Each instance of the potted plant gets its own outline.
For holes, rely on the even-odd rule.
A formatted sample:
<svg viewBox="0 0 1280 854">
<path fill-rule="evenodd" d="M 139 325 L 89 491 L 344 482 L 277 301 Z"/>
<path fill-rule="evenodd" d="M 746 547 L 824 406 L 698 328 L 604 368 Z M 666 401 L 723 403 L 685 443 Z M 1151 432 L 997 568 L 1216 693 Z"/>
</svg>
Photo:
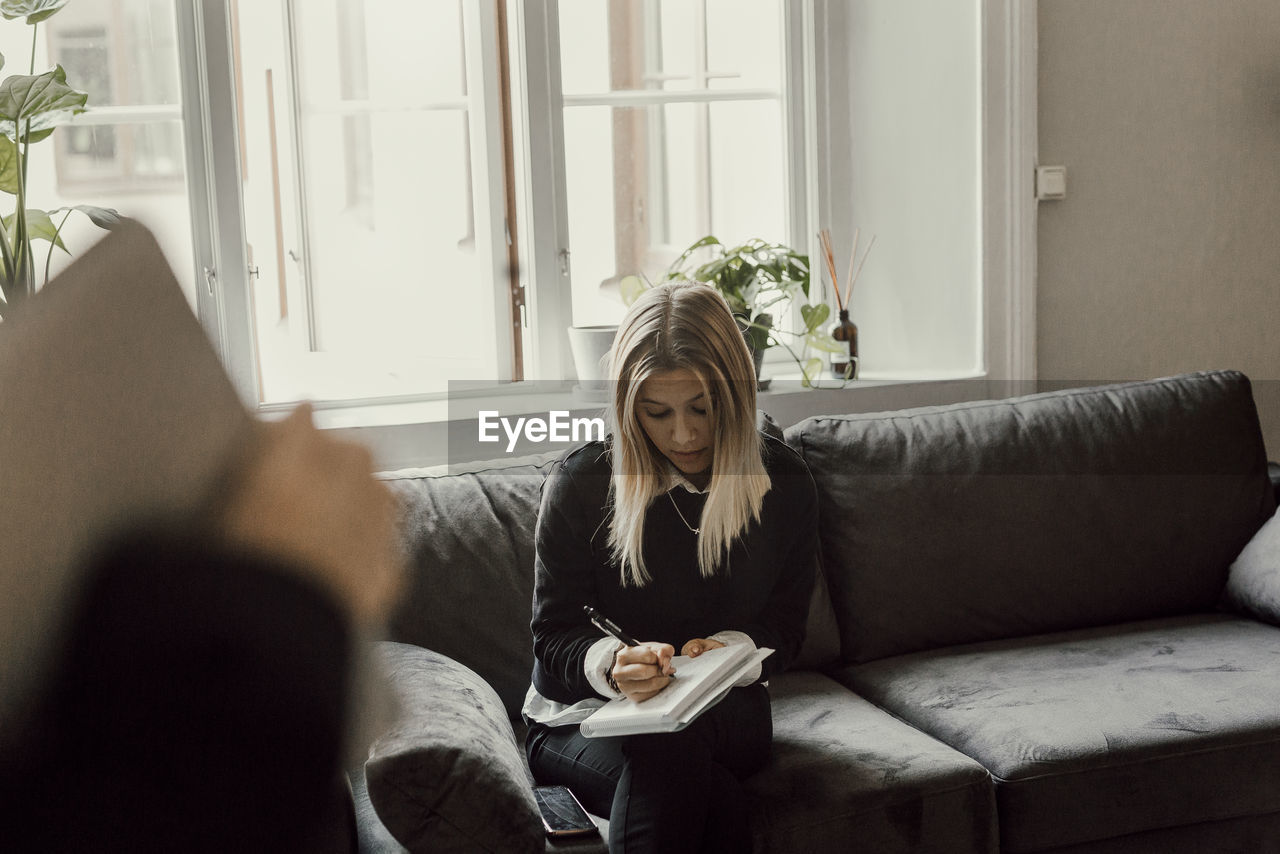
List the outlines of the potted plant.
<svg viewBox="0 0 1280 854">
<path fill-rule="evenodd" d="M 715 236 L 706 236 L 689 246 L 670 266 L 660 281 L 698 281 L 714 286 L 725 299 L 738 321 L 753 353 L 758 378 L 765 350 L 775 345 L 784 347 L 801 369 L 803 386 L 812 387 L 822 371 L 822 359 L 806 357 L 808 347 L 825 352 L 840 352 L 841 345 L 822 329 L 831 311 L 826 303 L 809 303 L 810 277 L 808 256 L 784 245 L 753 238 L 739 245 L 726 247 Z M 797 333 L 775 326 L 774 311 L 790 303 L 798 304 L 804 328 Z M 623 298 L 629 303 L 646 284 L 636 276 L 623 281 Z M 789 336 L 799 347 L 800 353 L 786 340 Z"/>
<path fill-rule="evenodd" d="M 43 261 L 43 282 L 47 282 L 54 247 L 69 252 L 61 236 L 62 228 L 73 211 L 84 213 L 97 226 L 109 229 L 120 220 L 115 210 L 85 205 L 62 207 L 49 211 L 28 207 L 27 178 L 30 146 L 50 137 L 55 128 L 86 110 L 87 94 L 69 87 L 61 65 L 38 75 L 34 73 L 34 47 L 37 26 L 61 9 L 68 0 L 0 0 L 0 13 L 7 21 L 22 17 L 32 29 L 33 51 L 28 75 L 11 75 L 0 84 L 0 190 L 15 197 L 14 211 L 3 218 L 3 232 L 0 236 L 0 292 L 4 301 L 0 317 L 7 318 L 16 304 L 36 291 L 38 261 L 31 245 L 34 240 L 46 240 L 49 245 Z M 0 69 L 4 64 L 4 57 L 0 55 Z"/>
</svg>

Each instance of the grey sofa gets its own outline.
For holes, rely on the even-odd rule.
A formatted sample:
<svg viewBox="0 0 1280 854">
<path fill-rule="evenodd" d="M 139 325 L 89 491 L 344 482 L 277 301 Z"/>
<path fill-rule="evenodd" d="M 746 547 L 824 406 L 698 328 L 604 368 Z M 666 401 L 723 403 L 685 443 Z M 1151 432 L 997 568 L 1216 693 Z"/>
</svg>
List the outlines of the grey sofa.
<svg viewBox="0 0 1280 854">
<path fill-rule="evenodd" d="M 1237 372 L 1211 372 L 1136 383 L 898 412 L 809 418 L 784 433 L 811 466 L 820 494 L 821 568 L 801 660 L 770 683 L 776 725 L 769 767 L 749 780 L 756 850 L 786 852 L 1280 852 L 1280 627 L 1280 532 L 1268 524 L 1276 506 L 1249 381 Z M 600 839 L 559 847 L 543 841 L 522 761 L 519 709 L 529 680 L 532 538 L 540 483 L 552 461 L 539 458 L 476 467 L 465 473 L 400 472 L 387 475 L 400 497 L 413 575 L 411 589 L 381 650 L 406 713 L 354 776 L 363 848 L 431 850 L 485 851 L 605 850 Z"/>
</svg>

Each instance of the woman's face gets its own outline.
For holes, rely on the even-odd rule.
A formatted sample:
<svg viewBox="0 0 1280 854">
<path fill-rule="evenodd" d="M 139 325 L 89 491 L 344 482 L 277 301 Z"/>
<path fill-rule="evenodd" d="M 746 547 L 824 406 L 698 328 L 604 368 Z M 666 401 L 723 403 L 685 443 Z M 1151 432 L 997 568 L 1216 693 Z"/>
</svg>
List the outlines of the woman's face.
<svg viewBox="0 0 1280 854">
<path fill-rule="evenodd" d="M 697 376 L 690 370 L 682 368 L 653 374 L 640 385 L 637 396 L 637 414 L 641 427 L 654 446 L 669 460 L 699 489 L 704 489 L 709 483 L 714 452 L 714 429 L 709 401 Z"/>
</svg>

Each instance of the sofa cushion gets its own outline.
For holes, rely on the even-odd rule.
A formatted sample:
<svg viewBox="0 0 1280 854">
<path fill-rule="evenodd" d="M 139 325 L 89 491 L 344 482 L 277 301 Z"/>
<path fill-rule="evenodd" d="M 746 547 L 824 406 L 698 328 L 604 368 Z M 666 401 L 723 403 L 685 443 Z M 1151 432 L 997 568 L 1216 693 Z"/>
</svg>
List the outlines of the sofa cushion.
<svg viewBox="0 0 1280 854">
<path fill-rule="evenodd" d="M 404 470 L 383 475 L 399 499 L 401 531 L 408 561 L 407 590 L 389 622 L 389 638 L 440 652 L 476 671 L 498 693 L 510 717 L 517 717 L 531 678 L 533 655 L 529 627 L 533 589 L 533 537 L 542 483 L 553 461 L 561 454 L 557 452 L 540 456 L 426 470 Z"/>
<path fill-rule="evenodd" d="M 774 742 L 768 765 L 744 784 L 752 802 L 755 850 L 787 852 L 861 850 L 887 854 L 917 852 L 952 854 L 995 851 L 997 840 L 994 797 L 989 776 L 977 763 L 887 714 L 826 677 L 812 672 L 787 672 L 772 679 L 769 686 L 774 720 Z"/>
<path fill-rule="evenodd" d="M 1247 378 L 1236 372 L 1214 372 L 1166 379 L 889 413 L 810 418 L 788 429 L 785 436 L 809 463 L 819 490 L 821 549 L 847 663 L 956 644 L 1209 610 L 1217 604 L 1230 563 L 1275 508 L 1258 420 Z"/>
<path fill-rule="evenodd" d="M 1277 513 L 1260 528 L 1229 568 L 1227 584 L 1224 590 L 1223 604 L 1228 609 L 1280 626 L 1280 513 Z"/>
<path fill-rule="evenodd" d="M 383 642 L 377 647 L 395 690 L 401 713 L 396 723 L 372 744 L 365 767 L 368 795 L 383 826 L 410 851 L 457 852 L 542 852 L 544 834 L 525 765 L 505 711 L 493 690 L 476 673 L 442 655 L 405 644 Z"/>
<path fill-rule="evenodd" d="M 982 763 L 996 779 L 1002 844 L 1010 852 L 1029 852 L 1177 826 L 1274 813 L 1280 810 L 1280 629 L 1250 620 L 1210 613 L 925 652 L 846 668 L 839 678 L 873 702 Z"/>
</svg>

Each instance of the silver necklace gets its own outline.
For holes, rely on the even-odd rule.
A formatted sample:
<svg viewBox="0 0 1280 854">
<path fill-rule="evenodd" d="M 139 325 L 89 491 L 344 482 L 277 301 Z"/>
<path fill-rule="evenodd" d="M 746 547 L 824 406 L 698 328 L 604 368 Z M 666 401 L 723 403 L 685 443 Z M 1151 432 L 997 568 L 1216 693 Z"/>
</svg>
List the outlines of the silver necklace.
<svg viewBox="0 0 1280 854">
<path fill-rule="evenodd" d="M 668 497 L 682 522 L 690 532 L 696 535 L 700 535 L 701 532 L 700 527 L 696 528 L 689 524 L 674 499 L 670 491 L 667 492 Z"/>
</svg>

